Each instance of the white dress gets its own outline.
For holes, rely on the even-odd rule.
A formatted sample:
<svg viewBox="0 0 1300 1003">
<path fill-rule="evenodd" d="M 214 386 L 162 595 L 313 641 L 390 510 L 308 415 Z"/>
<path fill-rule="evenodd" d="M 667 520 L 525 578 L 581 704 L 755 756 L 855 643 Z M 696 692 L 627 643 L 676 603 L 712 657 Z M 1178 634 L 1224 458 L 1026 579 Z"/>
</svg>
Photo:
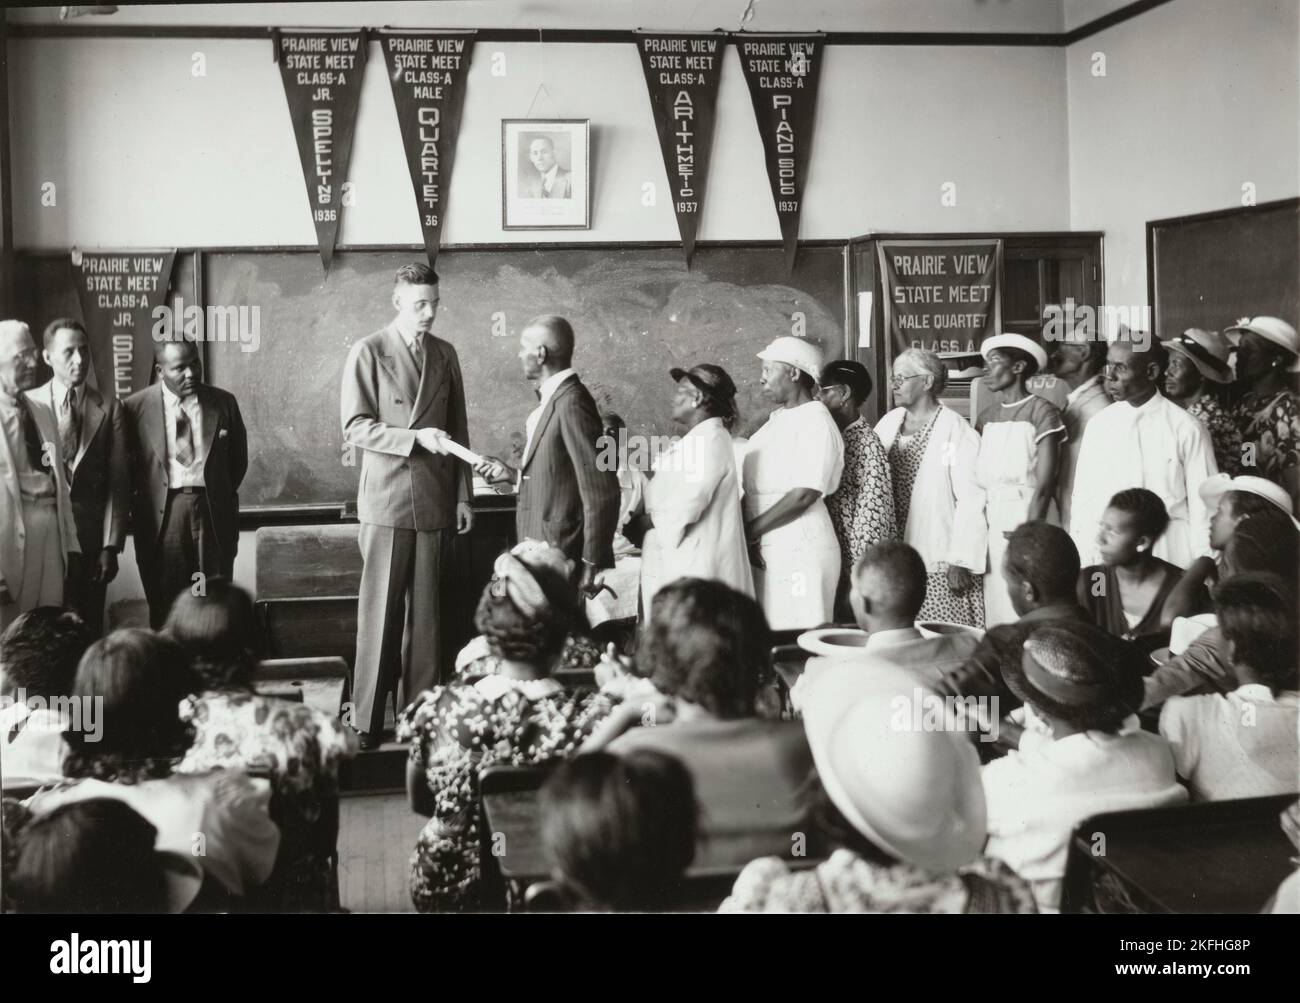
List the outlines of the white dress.
<svg viewBox="0 0 1300 1003">
<path fill-rule="evenodd" d="M 1012 531 L 1025 521 L 1037 483 L 1035 468 L 1039 443 L 1050 434 L 1064 437 L 1065 427 L 1059 410 L 1040 397 L 1030 395 L 1013 404 L 993 403 L 982 412 L 977 421 L 981 442 L 976 468 L 976 476 L 986 495 L 986 519 L 988 530 L 988 569 L 983 579 L 986 628 L 1018 620 L 1002 572 L 1002 562 L 1007 543 L 1005 533 Z"/>
<path fill-rule="evenodd" d="M 840 569 L 840 548 L 823 498 L 838 489 L 843 467 L 843 441 L 830 413 L 818 400 L 794 407 L 777 409 L 751 438 L 744 462 L 744 513 L 746 522 L 767 511 L 791 490 L 808 487 L 822 496 L 793 521 L 760 537 L 760 552 L 766 568 L 754 568 L 755 591 L 772 629 L 783 630 L 814 627 L 832 620 L 834 597 Z"/>
</svg>

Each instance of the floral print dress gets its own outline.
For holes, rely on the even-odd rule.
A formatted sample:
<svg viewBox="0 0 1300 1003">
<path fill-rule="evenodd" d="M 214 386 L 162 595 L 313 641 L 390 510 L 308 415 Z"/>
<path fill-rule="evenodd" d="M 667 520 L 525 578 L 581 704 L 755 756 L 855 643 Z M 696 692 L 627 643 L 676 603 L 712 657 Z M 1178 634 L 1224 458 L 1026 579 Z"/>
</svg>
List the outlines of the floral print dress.
<svg viewBox="0 0 1300 1003">
<path fill-rule="evenodd" d="M 1187 413 L 1201 422 L 1210 436 L 1218 469 L 1233 476 L 1239 475 L 1242 456 L 1241 443 L 1241 431 L 1233 417 L 1216 398 L 1204 392 L 1187 406 Z"/>
<path fill-rule="evenodd" d="M 1242 461 L 1239 472 L 1264 477 L 1283 486 L 1282 474 L 1285 470 L 1300 466 L 1300 404 L 1295 393 L 1286 390 L 1266 398 L 1248 393 L 1237 406 L 1235 417 L 1242 441 Z"/>
<path fill-rule="evenodd" d="M 860 417 L 843 430 L 844 466 L 838 490 L 825 500 L 841 549 L 840 578 L 837 595 L 847 597 L 853 566 L 869 546 L 898 537 L 890 466 L 880 439 L 869 424 Z"/>
<path fill-rule="evenodd" d="M 419 835 L 411 861 L 411 895 L 420 912 L 463 912 L 479 908 L 480 852 L 478 825 L 478 775 L 484 767 L 497 764 L 530 765 L 572 757 L 613 705 L 608 698 L 585 690 L 566 690 L 553 679 L 515 680 L 494 674 L 470 686 L 455 684 L 423 692 L 402 714 L 398 723 L 398 739 L 411 742 L 410 760 L 421 768 L 434 798 L 434 813 Z"/>
</svg>

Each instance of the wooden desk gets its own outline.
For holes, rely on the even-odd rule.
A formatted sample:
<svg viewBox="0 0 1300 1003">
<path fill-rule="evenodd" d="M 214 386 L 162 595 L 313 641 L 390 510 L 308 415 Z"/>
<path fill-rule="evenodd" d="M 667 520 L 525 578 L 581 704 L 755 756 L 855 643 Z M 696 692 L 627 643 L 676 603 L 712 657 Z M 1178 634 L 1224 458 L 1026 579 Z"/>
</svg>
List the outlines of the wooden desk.
<svg viewBox="0 0 1300 1003">
<path fill-rule="evenodd" d="M 1063 899 L 1063 911 L 1201 913 L 1257 913 L 1295 867 L 1290 861 L 1296 852 L 1280 828 L 1279 815 L 1296 794 L 1099 815 L 1078 826 L 1071 841 Z M 1094 855 L 1095 834 L 1105 835 L 1105 853 Z"/>
</svg>

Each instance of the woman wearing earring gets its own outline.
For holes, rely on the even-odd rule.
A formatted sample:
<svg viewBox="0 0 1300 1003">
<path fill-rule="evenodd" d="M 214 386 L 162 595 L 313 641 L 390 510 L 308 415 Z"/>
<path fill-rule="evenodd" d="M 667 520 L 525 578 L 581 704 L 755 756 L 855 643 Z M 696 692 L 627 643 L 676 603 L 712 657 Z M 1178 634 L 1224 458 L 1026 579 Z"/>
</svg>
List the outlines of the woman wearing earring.
<svg viewBox="0 0 1300 1003">
<path fill-rule="evenodd" d="M 1241 473 L 1264 477 L 1285 488 L 1291 497 L 1293 515 L 1300 500 L 1300 402 L 1294 389 L 1293 373 L 1300 372 L 1300 339 L 1295 328 L 1279 318 L 1263 316 L 1244 320 L 1226 330 L 1225 335 L 1236 348 L 1236 378 L 1245 393 L 1236 409 L 1235 417 L 1242 441 Z"/>
<path fill-rule="evenodd" d="M 1154 556 L 1152 549 L 1169 524 L 1169 515 L 1159 496 L 1141 487 L 1124 490 L 1112 497 L 1102 519 L 1097 540 L 1103 563 L 1082 568 L 1078 583 L 1079 604 L 1088 609 L 1097 625 L 1111 634 L 1136 643 L 1146 651 L 1153 651 L 1169 643 L 1171 617 L 1164 617 L 1165 606 L 1182 576 L 1182 569 Z M 1209 611 L 1209 594 L 1202 585 L 1185 615 Z"/>
<path fill-rule="evenodd" d="M 1048 401 L 1029 392 L 1025 382 L 1048 363 L 1044 349 L 1028 338 L 1017 334 L 1000 334 L 985 340 L 980 351 L 986 363 L 988 386 L 1002 397 L 985 407 L 974 423 L 982 439 L 975 473 L 986 494 L 985 520 L 988 528 L 988 571 L 984 578 L 986 627 L 1017 621 L 1002 571 L 1007 534 L 1026 521 L 1045 519 L 1055 491 L 1059 447 L 1065 438 L 1065 425 L 1060 411 Z"/>
</svg>

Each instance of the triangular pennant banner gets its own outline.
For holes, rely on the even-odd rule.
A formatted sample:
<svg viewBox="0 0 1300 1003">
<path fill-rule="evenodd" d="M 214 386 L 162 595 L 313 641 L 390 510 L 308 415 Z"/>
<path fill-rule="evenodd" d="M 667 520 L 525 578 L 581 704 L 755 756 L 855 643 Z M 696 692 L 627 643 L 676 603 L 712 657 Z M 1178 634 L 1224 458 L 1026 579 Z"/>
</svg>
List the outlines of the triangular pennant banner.
<svg viewBox="0 0 1300 1003">
<path fill-rule="evenodd" d="M 158 250 L 72 252 L 72 266 L 87 333 L 96 386 L 105 394 L 123 398 L 149 386 L 154 360 L 154 331 L 172 332 L 175 328 L 171 323 L 160 325 L 154 311 L 166 303 L 175 255 L 175 248 Z"/>
<path fill-rule="evenodd" d="M 457 136 L 475 33 L 471 32 L 383 32 L 379 33 L 419 212 L 419 218 L 429 264 L 434 267 L 439 248 Z"/>
<path fill-rule="evenodd" d="M 800 213 L 811 147 L 817 92 L 825 38 L 823 34 L 785 35 L 762 35 L 743 34 L 733 36 L 749 89 L 765 151 L 767 171 L 778 214 L 785 250 L 787 272 L 792 270 L 796 253 Z"/>
<path fill-rule="evenodd" d="M 638 33 L 637 39 L 675 211 L 688 265 L 693 252 L 709 163 L 725 33 Z"/>
<path fill-rule="evenodd" d="M 364 31 L 303 31 L 280 29 L 275 33 L 274 42 L 302 166 L 322 261 L 328 271 L 335 247 L 343 202 L 343 185 L 346 180 L 366 56 Z"/>
</svg>

